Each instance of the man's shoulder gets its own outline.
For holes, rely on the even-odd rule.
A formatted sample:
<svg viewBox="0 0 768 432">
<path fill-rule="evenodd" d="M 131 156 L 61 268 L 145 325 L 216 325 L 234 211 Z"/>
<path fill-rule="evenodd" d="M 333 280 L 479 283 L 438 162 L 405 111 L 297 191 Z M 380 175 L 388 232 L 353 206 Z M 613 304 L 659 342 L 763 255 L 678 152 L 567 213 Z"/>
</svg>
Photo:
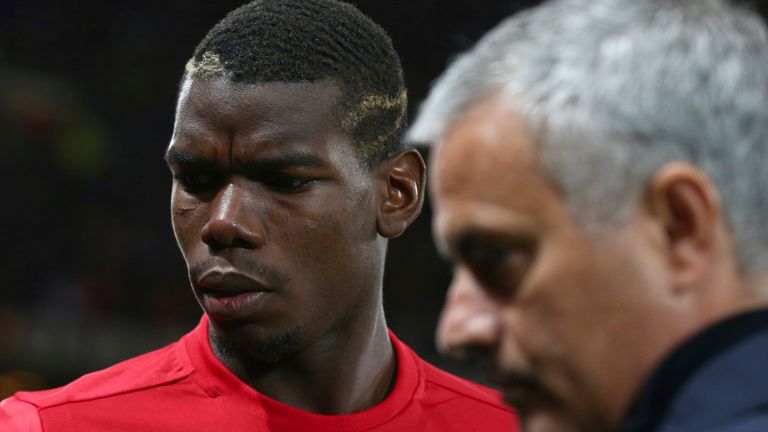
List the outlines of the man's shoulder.
<svg viewBox="0 0 768 432">
<path fill-rule="evenodd" d="M 33 405 L 39 409 L 49 408 L 69 403 L 100 399 L 156 387 L 177 381 L 191 374 L 193 369 L 180 342 L 176 342 L 162 348 L 124 361 L 102 370 L 87 374 L 64 386 L 48 390 L 17 393 L 13 398 Z"/>
<path fill-rule="evenodd" d="M 669 383 L 679 379 L 679 387 L 674 391 L 666 391 L 672 397 L 667 403 L 657 431 L 708 431 L 739 432 L 768 431 L 768 376 L 765 372 L 765 366 L 768 361 L 768 309 L 742 315 L 722 322 L 698 335 L 676 351 L 670 359 L 689 358 L 694 359 L 700 363 L 697 368 L 684 363 L 677 369 L 670 368 L 671 360 L 667 359 L 663 365 L 668 368 L 656 374 Z M 698 353 L 711 353 L 707 356 L 694 357 Z"/>
<path fill-rule="evenodd" d="M 426 387 L 425 391 L 440 395 L 444 398 L 456 399 L 457 398 L 463 399 L 467 402 L 493 410 L 500 410 L 508 412 L 514 411 L 504 404 L 500 393 L 497 391 L 485 386 L 454 375 L 438 368 L 423 360 L 421 360 L 422 367 L 424 372 Z"/>
<path fill-rule="evenodd" d="M 423 387 L 420 393 L 422 403 L 433 407 L 441 406 L 456 410 L 450 415 L 456 414 L 460 411 L 471 410 L 475 416 L 486 414 L 500 414 L 503 418 L 514 414 L 514 410 L 503 402 L 500 392 L 485 386 L 460 377 L 436 367 L 423 359 L 414 351 L 391 333 L 393 339 L 402 355 L 412 357 L 415 361 L 416 367 L 423 378 Z"/>
<path fill-rule="evenodd" d="M 0 430 L 4 432 L 42 432 L 42 427 L 37 408 L 31 404 L 20 400 L 16 397 L 10 397 L 0 402 Z"/>
<path fill-rule="evenodd" d="M 399 349 L 404 364 L 412 364 L 418 371 L 419 383 L 409 403 L 411 407 L 402 414 L 403 422 L 413 428 L 418 425 L 418 430 L 430 430 L 451 431 L 458 430 L 470 432 L 513 432 L 518 430 L 518 419 L 514 410 L 503 403 L 501 395 L 498 391 L 470 381 L 440 369 L 421 358 L 411 349 L 399 342 Z M 410 362 L 411 357 L 416 363 Z"/>
</svg>

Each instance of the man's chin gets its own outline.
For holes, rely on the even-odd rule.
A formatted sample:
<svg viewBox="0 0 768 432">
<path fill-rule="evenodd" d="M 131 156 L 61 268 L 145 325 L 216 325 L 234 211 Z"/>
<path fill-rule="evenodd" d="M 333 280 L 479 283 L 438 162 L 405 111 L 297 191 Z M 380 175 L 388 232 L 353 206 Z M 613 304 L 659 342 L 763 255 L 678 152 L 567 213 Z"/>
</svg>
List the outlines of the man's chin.
<svg viewBox="0 0 768 432">
<path fill-rule="evenodd" d="M 544 389 L 541 384 L 533 379 L 522 379 L 522 374 L 516 380 L 516 385 L 512 385 L 503 389 L 505 402 L 516 409 L 521 422 L 523 432 L 574 432 L 584 430 L 576 426 L 579 423 L 569 416 L 555 397 Z"/>
<path fill-rule="evenodd" d="M 532 413 L 520 414 L 520 419 L 523 432 L 580 432 L 579 428 L 575 426 L 573 420 L 570 420 L 561 413 L 551 410 L 540 410 Z"/>
<path fill-rule="evenodd" d="M 554 411 L 559 405 L 556 399 L 536 377 L 531 373 L 522 370 L 514 369 L 510 369 L 503 371 L 496 369 L 488 376 L 501 387 L 503 396 L 506 403 L 514 408 L 519 412 L 523 414 L 530 414 L 541 412 Z"/>
<path fill-rule="evenodd" d="M 276 364 L 299 351 L 305 338 L 304 332 L 297 327 L 289 331 L 277 332 L 269 334 L 262 329 L 257 329 L 252 325 L 245 325 L 238 327 L 222 326 L 215 330 L 211 328 L 210 339 L 213 350 L 219 358 L 238 358 L 261 364 Z"/>
</svg>

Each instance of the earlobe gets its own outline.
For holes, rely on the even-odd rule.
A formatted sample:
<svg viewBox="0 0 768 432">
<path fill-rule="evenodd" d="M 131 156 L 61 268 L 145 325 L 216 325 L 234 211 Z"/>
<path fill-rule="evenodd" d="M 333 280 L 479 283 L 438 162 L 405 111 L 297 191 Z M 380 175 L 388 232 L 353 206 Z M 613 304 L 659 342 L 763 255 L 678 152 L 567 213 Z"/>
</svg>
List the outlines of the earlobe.
<svg viewBox="0 0 768 432">
<path fill-rule="evenodd" d="M 386 238 L 394 238 L 402 234 L 405 230 L 416 218 L 420 214 L 424 199 L 425 173 L 426 169 L 424 161 L 417 149 L 409 148 L 400 152 L 382 164 L 380 176 L 383 182 L 382 200 L 379 205 L 379 212 L 377 222 L 377 229 L 380 235 Z"/>
<path fill-rule="evenodd" d="M 669 267 L 674 277 L 674 284 L 677 291 L 685 290 L 695 280 L 702 277 L 711 264 L 714 250 L 717 246 L 717 234 L 719 225 L 722 221 L 717 191 L 710 179 L 696 167 L 683 162 L 673 162 L 662 167 L 654 176 L 649 185 L 648 194 L 650 209 L 653 215 L 660 223 L 664 233 Z"/>
</svg>

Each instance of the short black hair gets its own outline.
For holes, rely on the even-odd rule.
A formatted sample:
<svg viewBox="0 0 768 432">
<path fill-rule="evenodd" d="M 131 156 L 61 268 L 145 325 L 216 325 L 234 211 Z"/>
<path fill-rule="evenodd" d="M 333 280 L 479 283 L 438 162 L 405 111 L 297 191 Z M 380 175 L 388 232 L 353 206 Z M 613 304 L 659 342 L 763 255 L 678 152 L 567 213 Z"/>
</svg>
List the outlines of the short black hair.
<svg viewBox="0 0 768 432">
<path fill-rule="evenodd" d="M 340 126 L 357 142 L 360 159 L 370 167 L 402 148 L 401 135 L 406 125 L 407 98 L 400 61 L 386 32 L 352 5 L 334 0 L 255 0 L 231 12 L 212 28 L 196 48 L 185 72 L 185 78 L 205 78 L 225 77 L 236 83 L 255 84 L 274 82 L 314 82 L 328 79 L 338 86 L 341 92 L 339 112 Z"/>
</svg>

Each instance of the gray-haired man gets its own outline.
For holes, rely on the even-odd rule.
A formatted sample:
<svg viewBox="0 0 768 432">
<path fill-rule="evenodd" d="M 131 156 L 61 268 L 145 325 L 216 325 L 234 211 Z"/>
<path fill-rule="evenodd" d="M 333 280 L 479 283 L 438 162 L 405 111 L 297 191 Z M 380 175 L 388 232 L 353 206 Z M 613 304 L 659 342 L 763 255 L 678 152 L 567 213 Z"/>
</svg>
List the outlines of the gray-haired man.
<svg viewBox="0 0 768 432">
<path fill-rule="evenodd" d="M 439 345 L 453 354 L 480 353 L 489 359 L 510 403 L 518 407 L 529 430 L 539 430 L 550 424 L 571 425 L 583 431 L 768 431 L 768 224 L 768 70 L 768 40 L 765 22 L 746 8 L 718 0 L 567 0 L 551 2 L 505 21 L 453 65 L 437 83 L 409 134 L 413 141 L 437 143 L 431 159 L 435 231 L 441 251 L 455 263 L 455 274 L 438 332 Z"/>
</svg>

